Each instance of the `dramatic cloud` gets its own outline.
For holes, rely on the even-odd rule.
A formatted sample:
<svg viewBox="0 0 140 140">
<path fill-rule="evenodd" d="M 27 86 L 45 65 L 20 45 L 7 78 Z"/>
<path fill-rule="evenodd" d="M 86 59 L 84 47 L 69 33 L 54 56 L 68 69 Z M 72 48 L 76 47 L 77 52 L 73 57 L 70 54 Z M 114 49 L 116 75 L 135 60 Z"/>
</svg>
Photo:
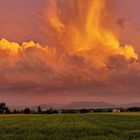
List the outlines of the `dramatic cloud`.
<svg viewBox="0 0 140 140">
<path fill-rule="evenodd" d="M 17 93 L 26 94 L 31 93 L 32 95 L 41 94 L 42 96 L 54 93 L 60 95 L 66 93 L 72 96 L 75 94 L 79 95 L 79 100 L 81 94 L 83 97 L 90 96 L 105 96 L 115 97 L 124 93 L 128 96 L 133 96 L 129 91 L 134 91 L 135 96 L 139 97 L 140 66 L 138 60 L 138 56 L 133 47 L 133 46 L 127 44 L 122 46 L 114 33 L 109 29 L 109 25 L 104 24 L 104 21 L 110 19 L 106 19 L 108 12 L 106 0 L 66 0 L 68 1 L 60 0 L 46 0 L 46 7 L 43 12 L 44 28 L 47 34 L 48 46 L 42 46 L 38 43 L 32 42 L 26 42 L 21 45 L 17 43 L 8 41 L 3 38 L 0 42 L 0 71 L 1 75 L 0 80 L 0 91 L 3 93 Z M 123 19 L 118 19 L 118 22 L 122 28 L 124 26 Z"/>
</svg>

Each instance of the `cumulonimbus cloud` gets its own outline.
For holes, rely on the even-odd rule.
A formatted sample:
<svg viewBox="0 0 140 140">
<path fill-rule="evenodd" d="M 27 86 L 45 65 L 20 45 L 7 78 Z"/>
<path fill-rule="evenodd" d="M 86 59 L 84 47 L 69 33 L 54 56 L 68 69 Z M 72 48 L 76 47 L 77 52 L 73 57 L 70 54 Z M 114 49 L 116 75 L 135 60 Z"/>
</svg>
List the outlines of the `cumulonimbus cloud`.
<svg viewBox="0 0 140 140">
<path fill-rule="evenodd" d="M 103 14 L 106 7 L 106 0 L 69 0 L 65 1 L 61 0 L 47 0 L 47 8 L 43 11 L 44 16 L 45 28 L 48 38 L 51 42 L 52 46 L 42 46 L 38 43 L 32 41 L 23 43 L 22 45 L 2 39 L 0 42 L 0 75 L 1 73 L 0 82 L 1 84 L 0 91 L 5 92 L 33 92 L 46 93 L 44 94 L 55 92 L 59 93 L 66 92 L 77 92 L 95 94 L 101 91 L 101 94 L 109 94 L 114 91 L 110 88 L 123 86 L 127 89 L 139 88 L 139 84 L 135 85 L 140 79 L 140 66 L 138 60 L 138 56 L 131 45 L 127 45 L 121 46 L 114 33 L 113 33 L 103 24 L 104 18 Z M 105 89 L 110 92 L 106 93 L 102 89 Z"/>
</svg>

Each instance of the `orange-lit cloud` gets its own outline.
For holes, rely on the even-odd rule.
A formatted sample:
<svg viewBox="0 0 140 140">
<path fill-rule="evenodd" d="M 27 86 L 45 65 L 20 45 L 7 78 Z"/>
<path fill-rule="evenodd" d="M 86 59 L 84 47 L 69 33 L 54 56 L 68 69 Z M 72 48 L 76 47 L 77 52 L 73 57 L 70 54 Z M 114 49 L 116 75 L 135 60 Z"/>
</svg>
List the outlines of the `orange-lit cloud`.
<svg viewBox="0 0 140 140">
<path fill-rule="evenodd" d="M 124 90 L 136 88 L 134 84 L 140 79 L 139 71 L 140 73 L 140 66 L 138 60 L 138 55 L 135 51 L 132 45 L 127 44 L 122 46 L 117 37 L 107 26 L 103 24 L 105 19 L 104 14 L 109 13 L 106 9 L 106 0 L 69 0 L 65 1 L 61 0 L 47 0 L 47 6 L 43 13 L 43 19 L 45 23 L 45 28 L 48 38 L 51 42 L 52 46 L 42 46 L 38 43 L 30 42 L 25 42 L 21 45 L 17 43 L 8 41 L 3 38 L 0 42 L 0 72 L 2 76 L 0 79 L 1 84 L 0 89 L 3 92 L 26 92 L 50 94 L 51 93 L 60 93 L 67 92 L 72 94 L 74 93 L 89 94 L 93 95 L 98 94 L 104 95 L 105 94 L 112 94 L 114 86 L 119 89 L 114 92 L 122 93 Z M 138 95 L 138 91 L 136 91 L 136 95 Z"/>
</svg>

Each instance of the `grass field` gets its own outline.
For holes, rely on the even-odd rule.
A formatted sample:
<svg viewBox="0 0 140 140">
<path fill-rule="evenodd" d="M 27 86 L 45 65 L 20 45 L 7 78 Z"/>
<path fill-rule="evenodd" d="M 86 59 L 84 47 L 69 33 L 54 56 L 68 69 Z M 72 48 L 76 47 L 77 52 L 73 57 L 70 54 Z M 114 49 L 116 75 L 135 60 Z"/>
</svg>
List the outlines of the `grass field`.
<svg viewBox="0 0 140 140">
<path fill-rule="evenodd" d="M 115 114 L 111 113 L 113 114 L 82 114 L 60 115 L 22 115 L 0 116 L 0 140 L 140 140 L 140 113 L 121 113 Z"/>
</svg>

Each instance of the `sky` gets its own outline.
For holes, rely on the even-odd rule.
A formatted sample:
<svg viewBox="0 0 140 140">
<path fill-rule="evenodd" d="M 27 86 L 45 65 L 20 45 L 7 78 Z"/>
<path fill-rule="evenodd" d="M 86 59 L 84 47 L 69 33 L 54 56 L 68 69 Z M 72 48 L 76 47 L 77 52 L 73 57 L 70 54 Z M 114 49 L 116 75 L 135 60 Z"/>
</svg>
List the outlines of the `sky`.
<svg viewBox="0 0 140 140">
<path fill-rule="evenodd" d="M 139 58 L 140 52 L 139 48 L 140 40 L 139 38 L 140 34 L 140 19 L 139 14 L 140 10 L 139 6 L 140 2 L 139 0 L 74 0 L 30 0 L 26 1 L 20 0 L 0 0 L 0 67 L 0 102 L 5 102 L 10 105 L 28 105 L 50 103 L 67 103 L 75 101 L 104 101 L 112 103 L 121 103 L 136 102 L 140 100 L 140 91 L 139 87 L 140 79 L 140 69 Z"/>
<path fill-rule="evenodd" d="M 1 32 L 0 37 L 2 38 L 6 38 L 12 41 L 17 41 L 21 43 L 22 42 L 29 40 L 33 40 L 43 42 L 45 36 L 41 30 L 39 18 L 44 2 L 44 0 L 32 0 L 26 1 L 12 0 L 14 1 L 6 0 L 1 0 L 0 3 L 1 3 L 0 6 L 1 11 L 0 13 L 1 21 L 0 26 Z M 14 36 L 13 34 L 14 32 Z"/>
</svg>

